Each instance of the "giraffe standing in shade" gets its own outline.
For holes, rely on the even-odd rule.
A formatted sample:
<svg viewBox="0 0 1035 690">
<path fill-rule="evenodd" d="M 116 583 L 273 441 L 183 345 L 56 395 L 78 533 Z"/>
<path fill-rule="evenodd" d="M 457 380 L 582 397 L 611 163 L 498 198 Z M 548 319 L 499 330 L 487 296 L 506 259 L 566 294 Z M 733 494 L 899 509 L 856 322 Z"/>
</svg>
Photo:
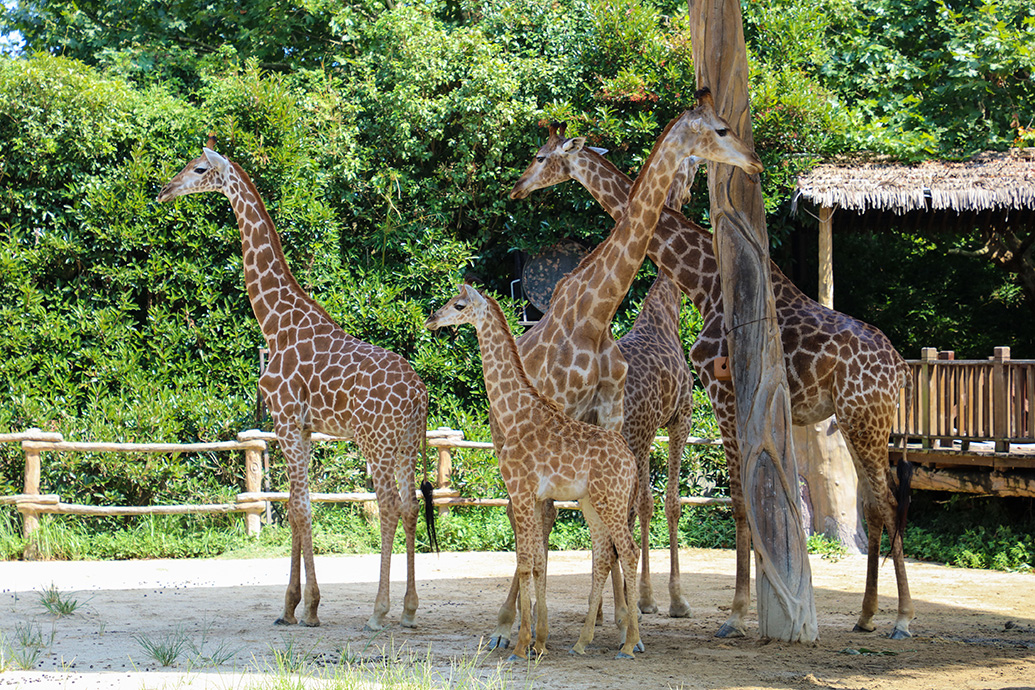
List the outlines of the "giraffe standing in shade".
<svg viewBox="0 0 1035 690">
<path fill-rule="evenodd" d="M 681 589 L 678 553 L 678 524 L 681 513 L 679 497 L 679 478 L 683 452 L 692 427 L 692 378 L 678 330 L 682 292 L 663 272 L 659 274 L 643 302 L 633 326 L 617 343 L 628 364 L 625 392 L 625 417 L 623 433 L 637 461 L 637 513 L 640 524 L 641 549 L 638 609 L 645 613 L 655 613 L 658 609 L 653 596 L 649 566 L 649 528 L 654 506 L 650 483 L 650 450 L 659 429 L 666 428 L 669 436 L 665 509 L 670 545 L 669 612 L 670 617 L 687 617 L 692 611 Z"/>
<path fill-rule="evenodd" d="M 892 537 L 892 554 L 898 587 L 898 612 L 891 638 L 907 638 L 914 611 L 909 591 L 901 542 L 909 491 L 907 464 L 900 463 L 900 475 L 896 491 L 888 460 L 888 443 L 901 389 L 912 385 L 905 362 L 881 331 L 854 318 L 825 307 L 806 296 L 771 263 L 776 313 L 781 336 L 794 425 L 812 424 L 835 414 L 859 476 L 868 530 L 868 564 L 863 604 L 855 630 L 874 631 L 873 617 L 877 610 L 877 576 L 881 535 L 885 528 Z M 731 613 L 717 636 L 744 636 L 744 620 L 750 600 L 750 537 L 740 475 L 740 459 L 736 439 L 734 391 L 732 382 L 715 377 L 714 362 L 727 351 L 720 279 L 711 234 L 678 213 L 676 204 L 663 210 L 646 255 L 667 274 L 693 302 L 703 317 L 702 331 L 689 353 L 712 403 L 725 446 L 736 527 L 737 558 L 735 594 Z M 582 184 L 614 219 L 622 216 L 634 183 L 598 151 L 586 146 L 585 138 L 565 138 L 563 125 L 552 125 L 547 143 L 539 150 L 512 195 L 522 198 L 533 191 L 573 179 Z"/>
<path fill-rule="evenodd" d="M 617 550 L 622 567 L 626 593 L 632 593 L 636 575 L 637 552 L 628 523 L 628 511 L 636 480 L 635 459 L 619 432 L 571 419 L 558 403 L 539 394 L 527 378 L 513 337 L 497 301 L 465 284 L 458 295 L 427 319 L 426 326 L 432 330 L 467 322 L 476 326 L 488 399 L 493 413 L 500 471 L 510 497 L 514 524 L 521 619 L 519 634 L 511 660 L 525 659 L 531 640 L 531 585 L 534 577 L 536 618 L 534 654 L 545 654 L 548 633 L 545 573 L 546 557 L 541 516 L 543 500 L 579 500 L 592 539 L 592 583 L 587 617 L 572 653 L 583 654 L 592 640 L 603 587 L 612 561 L 612 547 Z M 637 616 L 634 610 L 622 620 L 623 642 L 617 658 L 630 658 L 640 644 Z M 630 602 L 625 602 L 625 611 L 631 611 Z"/>
<path fill-rule="evenodd" d="M 617 221 L 609 236 L 556 285 L 546 315 L 516 341 L 528 379 L 541 394 L 561 404 L 568 416 L 610 429 L 623 430 L 626 417 L 624 400 L 628 365 L 611 332 L 611 322 L 641 266 L 653 230 L 674 179 L 680 174 L 682 161 L 690 155 L 739 166 L 750 172 L 761 172 L 761 161 L 716 113 L 707 89 L 700 91 L 698 106 L 673 119 L 658 139 L 630 196 L 630 212 Z M 515 617 L 518 583 L 515 575 L 507 598 L 498 613 L 497 626 L 490 638 L 489 648 L 506 647 Z M 544 539 L 548 536 L 555 514 L 550 500 L 544 503 Z M 634 411 L 630 445 L 645 432 L 634 425 L 647 416 Z M 616 603 L 625 600 L 620 580 L 614 579 Z M 616 620 L 625 614 L 616 605 Z M 652 439 L 656 426 L 648 432 Z"/>
<path fill-rule="evenodd" d="M 413 628 L 418 601 L 415 584 L 414 557 L 418 505 L 415 494 L 415 464 L 425 442 L 428 398 L 424 384 L 403 357 L 347 335 L 317 302 L 304 292 L 288 268 L 278 235 L 254 184 L 240 166 L 214 152 L 215 138 L 210 136 L 207 147 L 162 189 L 156 198 L 161 203 L 189 193 L 217 191 L 228 197 L 240 227 L 247 294 L 270 352 L 269 365 L 258 381 L 287 464 L 290 492 L 287 509 L 292 532 L 291 567 L 283 614 L 275 623 L 318 626 L 319 593 L 313 555 L 308 470 L 312 432 L 353 438 L 366 458 L 379 506 L 381 533 L 381 567 L 379 587 L 367 630 L 382 630 L 389 607 L 389 572 L 394 535 L 401 516 L 406 537 L 408 574 L 401 625 Z M 435 543 L 430 482 L 422 483 L 429 537 Z M 300 568 L 303 560 L 307 575 L 302 620 L 296 620 L 295 610 L 302 597 Z"/>
</svg>

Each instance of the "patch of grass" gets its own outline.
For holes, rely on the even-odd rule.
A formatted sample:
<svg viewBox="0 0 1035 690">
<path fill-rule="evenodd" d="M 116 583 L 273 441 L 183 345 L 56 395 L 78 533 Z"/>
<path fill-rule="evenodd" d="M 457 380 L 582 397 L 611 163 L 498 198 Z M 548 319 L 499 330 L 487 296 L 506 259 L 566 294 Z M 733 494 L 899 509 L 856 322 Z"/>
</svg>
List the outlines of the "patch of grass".
<svg viewBox="0 0 1035 690">
<path fill-rule="evenodd" d="M 57 617 L 61 617 L 73 615 L 79 606 L 79 600 L 68 598 L 58 590 L 58 588 L 53 584 L 38 593 L 40 605 L 49 613 Z"/>
<path fill-rule="evenodd" d="M 824 534 L 815 534 L 807 536 L 807 547 L 808 553 L 820 555 L 822 559 L 833 562 L 837 562 L 847 555 L 847 548 L 841 541 L 830 537 Z"/>
<path fill-rule="evenodd" d="M 13 640 L 0 633 L 0 672 L 11 670 L 33 670 L 46 651 L 53 643 L 55 632 L 53 627 L 49 634 L 45 634 L 41 626 L 37 622 L 16 623 Z"/>
<path fill-rule="evenodd" d="M 168 667 L 174 665 L 188 647 L 188 639 L 182 628 L 178 628 L 170 632 L 155 637 L 151 637 L 141 634 L 134 634 L 133 638 L 143 651 L 146 656 L 163 667 Z"/>
</svg>

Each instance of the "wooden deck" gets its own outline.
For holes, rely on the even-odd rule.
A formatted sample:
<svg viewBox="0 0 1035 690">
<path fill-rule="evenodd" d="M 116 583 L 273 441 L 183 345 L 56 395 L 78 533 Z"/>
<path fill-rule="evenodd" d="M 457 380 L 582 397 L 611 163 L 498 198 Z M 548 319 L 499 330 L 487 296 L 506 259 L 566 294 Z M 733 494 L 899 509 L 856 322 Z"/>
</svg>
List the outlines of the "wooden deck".
<svg viewBox="0 0 1035 690">
<path fill-rule="evenodd" d="M 902 437 L 908 438 L 907 459 L 917 467 L 913 484 L 915 488 L 1008 496 L 1035 497 L 1035 360 L 1011 360 L 1009 348 L 1001 347 L 987 360 L 955 360 L 953 353 L 924 348 L 921 359 L 909 362 L 913 380 L 912 397 L 903 392 L 898 418 L 893 430 L 890 457 L 894 464 L 902 455 Z"/>
</svg>

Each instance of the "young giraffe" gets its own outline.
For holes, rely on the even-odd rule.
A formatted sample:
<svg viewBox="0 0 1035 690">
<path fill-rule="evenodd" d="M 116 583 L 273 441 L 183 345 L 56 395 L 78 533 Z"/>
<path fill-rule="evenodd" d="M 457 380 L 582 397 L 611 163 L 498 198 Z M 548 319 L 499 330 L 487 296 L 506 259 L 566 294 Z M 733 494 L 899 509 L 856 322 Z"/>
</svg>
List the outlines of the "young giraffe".
<svg viewBox="0 0 1035 690">
<path fill-rule="evenodd" d="M 759 159 L 715 112 L 708 90 L 700 91 L 698 106 L 673 119 L 658 139 L 636 183 L 629 208 L 636 209 L 619 220 L 607 238 L 556 285 L 546 315 L 516 341 L 528 377 L 541 394 L 561 404 L 568 416 L 611 429 L 624 430 L 627 364 L 611 333 L 611 322 L 641 266 L 651 233 L 674 178 L 680 174 L 682 160 L 692 155 L 739 166 L 752 173 L 762 170 Z M 490 638 L 489 648 L 506 647 L 515 617 L 518 586 L 516 575 L 507 598 L 499 610 L 497 625 Z M 544 503 L 545 536 L 553 523 L 552 502 Z M 619 580 L 613 581 L 617 602 L 625 600 Z M 630 443 L 646 431 L 630 426 Z M 615 617 L 618 621 L 624 613 L 616 605 Z M 637 421 L 644 416 L 636 412 L 632 417 Z"/>
<path fill-rule="evenodd" d="M 818 304 L 795 287 L 775 265 L 771 264 L 773 288 L 791 400 L 792 422 L 797 425 L 812 424 L 835 414 L 854 461 L 864 502 L 869 541 L 866 587 L 856 631 L 874 631 L 873 617 L 877 609 L 877 575 L 881 534 L 885 527 L 893 537 L 892 550 L 898 588 L 898 612 L 891 638 L 910 637 L 908 626 L 914 612 L 907 581 L 901 542 L 909 491 L 908 476 L 902 475 L 895 494 L 886 451 L 901 388 L 912 386 L 905 363 L 884 334 L 868 324 Z M 750 536 L 740 476 L 740 458 L 736 441 L 733 382 L 716 379 L 713 363 L 726 349 L 720 278 L 710 234 L 671 208 L 665 208 L 647 248 L 647 256 L 668 274 L 697 307 L 703 318 L 703 328 L 689 355 L 708 393 L 722 434 L 728 464 L 736 528 L 737 558 L 735 594 L 731 613 L 717 636 L 744 636 L 744 619 L 750 600 Z M 514 194 L 526 197 L 531 191 L 574 179 L 581 183 L 614 219 L 622 216 L 633 182 L 598 152 L 585 145 L 585 137 L 568 139 L 562 126 L 551 126 L 549 140 L 537 153 Z"/>
<path fill-rule="evenodd" d="M 622 567 L 626 594 L 632 591 L 636 576 L 637 552 L 628 523 L 628 511 L 635 484 L 635 459 L 620 433 L 570 418 L 558 403 L 539 394 L 528 378 L 506 319 L 495 300 L 465 284 L 458 295 L 427 319 L 426 326 L 432 330 L 463 323 L 473 324 L 477 330 L 487 394 L 493 414 L 500 472 L 510 495 L 514 525 L 521 618 L 518 639 L 511 659 L 526 659 L 531 637 L 530 581 L 534 578 L 536 619 L 535 641 L 531 648 L 538 656 L 545 653 L 548 633 L 545 574 L 546 556 L 541 516 L 543 500 L 579 500 L 589 529 L 592 543 L 592 581 L 588 613 L 578 640 L 571 652 L 582 655 L 592 640 L 603 587 L 612 559 L 612 548 L 617 550 Z M 624 642 L 616 658 L 632 658 L 634 649 L 641 649 L 637 615 L 626 615 L 622 622 Z"/>
<path fill-rule="evenodd" d="M 247 295 L 270 351 L 269 365 L 258 381 L 286 461 L 290 487 L 288 516 L 292 531 L 290 577 L 283 614 L 276 624 L 295 624 L 295 609 L 302 597 L 300 559 L 304 560 L 306 580 L 302 625 L 318 626 L 319 591 L 313 557 L 308 470 L 311 434 L 317 432 L 354 438 L 367 462 L 378 501 L 381 531 L 381 567 L 379 588 L 366 629 L 381 630 L 389 607 L 389 573 L 394 535 L 401 515 L 406 537 L 408 574 L 401 625 L 412 628 L 418 603 L 414 570 L 415 531 L 418 512 L 414 483 L 415 464 L 425 442 L 428 398 L 424 384 L 403 357 L 347 335 L 297 283 L 286 262 L 279 237 L 254 184 L 240 166 L 214 152 L 214 137 L 210 137 L 207 147 L 162 189 L 156 198 L 161 203 L 186 194 L 214 191 L 221 192 L 229 199 L 240 226 Z M 430 482 L 422 483 L 429 535 L 434 535 Z"/>
</svg>

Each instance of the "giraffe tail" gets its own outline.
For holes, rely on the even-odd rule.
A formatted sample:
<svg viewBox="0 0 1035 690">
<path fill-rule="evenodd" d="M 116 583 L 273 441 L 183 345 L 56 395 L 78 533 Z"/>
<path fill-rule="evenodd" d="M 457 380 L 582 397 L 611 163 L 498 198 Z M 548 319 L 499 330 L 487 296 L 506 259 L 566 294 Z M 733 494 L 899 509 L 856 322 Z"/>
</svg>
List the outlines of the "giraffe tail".
<svg viewBox="0 0 1035 690">
<path fill-rule="evenodd" d="M 913 408 L 912 403 L 913 383 L 911 373 L 907 368 L 903 376 L 903 387 L 905 391 L 906 407 L 906 427 L 903 431 L 902 438 L 902 450 L 901 457 L 896 465 L 898 485 L 896 489 L 896 497 L 897 505 L 895 527 L 895 533 L 891 535 L 891 541 L 893 545 L 896 538 L 902 539 L 906 525 L 908 512 L 911 500 L 911 483 L 914 470 L 913 466 L 907 459 L 908 436 Z"/>
<path fill-rule="evenodd" d="M 437 537 L 436 520 L 436 513 L 433 501 L 433 485 L 428 479 L 427 442 L 425 437 L 422 454 L 424 459 L 424 478 L 420 486 L 420 490 L 424 501 L 424 515 L 430 547 L 437 553 L 439 552 L 439 546 Z"/>
</svg>

